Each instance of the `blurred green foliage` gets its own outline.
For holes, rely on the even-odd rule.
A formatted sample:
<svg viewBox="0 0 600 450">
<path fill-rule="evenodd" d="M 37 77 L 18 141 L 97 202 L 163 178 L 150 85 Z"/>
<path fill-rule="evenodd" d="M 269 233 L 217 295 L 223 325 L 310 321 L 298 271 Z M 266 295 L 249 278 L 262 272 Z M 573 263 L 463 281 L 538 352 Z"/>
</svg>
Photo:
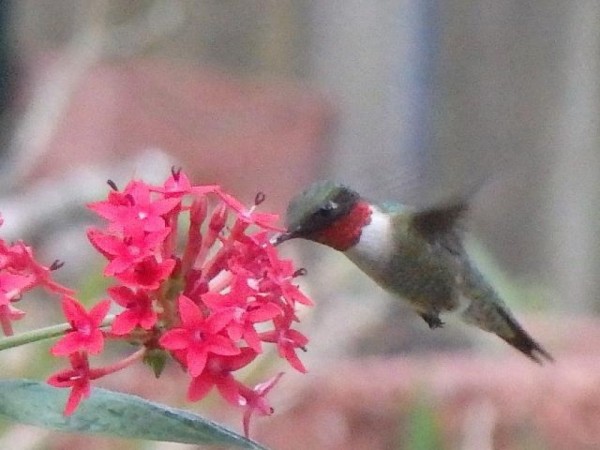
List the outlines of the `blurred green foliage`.
<svg viewBox="0 0 600 450">
<path fill-rule="evenodd" d="M 420 393 L 417 398 L 412 409 L 409 413 L 403 435 L 399 440 L 397 449 L 416 450 L 441 450 L 445 448 L 441 431 L 441 427 L 433 405 L 426 395 Z"/>
</svg>

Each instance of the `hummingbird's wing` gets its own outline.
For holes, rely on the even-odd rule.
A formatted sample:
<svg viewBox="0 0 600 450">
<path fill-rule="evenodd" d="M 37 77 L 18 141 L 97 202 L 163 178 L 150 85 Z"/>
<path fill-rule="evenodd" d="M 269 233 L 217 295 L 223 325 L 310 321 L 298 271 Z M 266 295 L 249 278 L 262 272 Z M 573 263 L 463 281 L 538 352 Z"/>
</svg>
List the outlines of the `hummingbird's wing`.
<svg viewBox="0 0 600 450">
<path fill-rule="evenodd" d="M 464 200 L 457 200 L 459 201 L 450 202 L 440 206 L 425 209 L 414 213 L 411 224 L 414 230 L 420 234 L 424 239 L 434 245 L 441 245 L 454 254 L 459 254 L 463 252 L 462 241 L 463 228 L 462 221 L 468 209 L 468 203 Z"/>
</svg>

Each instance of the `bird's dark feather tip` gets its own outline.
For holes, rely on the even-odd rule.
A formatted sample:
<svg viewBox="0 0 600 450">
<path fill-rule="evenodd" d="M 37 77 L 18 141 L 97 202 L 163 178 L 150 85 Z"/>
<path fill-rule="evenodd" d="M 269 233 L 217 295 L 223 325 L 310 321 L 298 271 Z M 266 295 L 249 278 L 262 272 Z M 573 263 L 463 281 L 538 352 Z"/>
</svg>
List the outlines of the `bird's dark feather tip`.
<svg viewBox="0 0 600 450">
<path fill-rule="evenodd" d="M 511 327 L 513 334 L 511 337 L 501 336 L 505 341 L 523 353 L 531 359 L 541 365 L 545 362 L 554 362 L 554 358 L 534 340 L 529 335 L 504 309 L 498 308 L 497 310 Z"/>
<path fill-rule="evenodd" d="M 527 334 L 522 330 L 518 330 L 512 338 L 505 339 L 508 343 L 523 353 L 531 359 L 541 365 L 547 362 L 554 362 L 554 358 Z"/>
</svg>

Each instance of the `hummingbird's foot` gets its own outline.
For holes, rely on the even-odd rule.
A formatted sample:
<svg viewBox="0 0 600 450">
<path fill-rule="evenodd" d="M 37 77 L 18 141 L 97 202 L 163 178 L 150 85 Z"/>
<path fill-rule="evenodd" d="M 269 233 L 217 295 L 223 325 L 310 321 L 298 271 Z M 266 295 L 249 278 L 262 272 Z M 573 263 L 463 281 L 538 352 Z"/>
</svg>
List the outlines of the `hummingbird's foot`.
<svg viewBox="0 0 600 450">
<path fill-rule="evenodd" d="M 428 325 L 430 329 L 442 328 L 444 326 L 444 322 L 440 319 L 438 314 L 436 313 L 423 313 L 419 315 L 425 320 L 425 321 Z"/>
</svg>

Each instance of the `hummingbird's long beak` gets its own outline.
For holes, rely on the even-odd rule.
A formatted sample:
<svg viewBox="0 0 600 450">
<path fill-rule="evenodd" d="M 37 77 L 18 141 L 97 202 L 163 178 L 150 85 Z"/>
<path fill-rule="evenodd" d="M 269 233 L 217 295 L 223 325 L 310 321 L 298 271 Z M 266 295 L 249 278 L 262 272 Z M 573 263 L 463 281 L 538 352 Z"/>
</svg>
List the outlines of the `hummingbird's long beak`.
<svg viewBox="0 0 600 450">
<path fill-rule="evenodd" d="M 282 233 L 276 237 L 273 241 L 273 245 L 277 246 L 278 245 L 286 241 L 297 237 L 298 235 L 297 229 L 293 231 L 290 231 Z"/>
</svg>

